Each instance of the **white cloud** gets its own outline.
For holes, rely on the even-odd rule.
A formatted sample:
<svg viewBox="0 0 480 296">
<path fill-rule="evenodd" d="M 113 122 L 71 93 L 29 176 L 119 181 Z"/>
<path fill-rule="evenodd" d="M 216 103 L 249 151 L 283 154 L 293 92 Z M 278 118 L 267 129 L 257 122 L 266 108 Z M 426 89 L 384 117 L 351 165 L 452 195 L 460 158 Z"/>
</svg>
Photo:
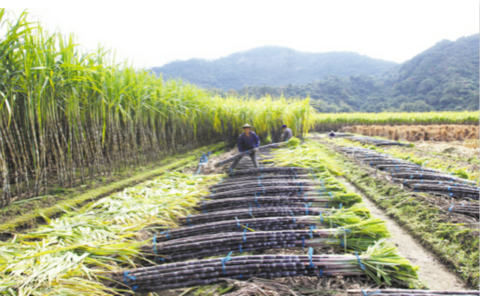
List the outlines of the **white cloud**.
<svg viewBox="0 0 480 296">
<path fill-rule="evenodd" d="M 86 1 L 70 3 L 66 1 L 14 1 L 12 5 L 36 6 L 42 4 L 51 8 L 33 8 L 29 9 L 32 18 L 37 19 L 50 30 L 59 30 L 64 33 L 75 33 L 79 44 L 92 51 L 100 44 L 107 48 L 115 49 L 119 60 L 127 59 L 138 67 L 158 66 L 173 60 L 197 57 L 211 59 L 227 55 L 234 52 L 264 45 L 279 45 L 312 52 L 341 51 L 352 51 L 382 59 L 403 62 L 443 39 L 455 40 L 459 37 L 479 33 L 479 2 L 475 0 L 361 0 L 310 1 L 304 0 L 281 1 L 277 0 L 202 0 L 179 0 L 175 1 L 148 1 L 114 2 Z M 19 8 L 12 10 L 18 13 Z"/>
</svg>

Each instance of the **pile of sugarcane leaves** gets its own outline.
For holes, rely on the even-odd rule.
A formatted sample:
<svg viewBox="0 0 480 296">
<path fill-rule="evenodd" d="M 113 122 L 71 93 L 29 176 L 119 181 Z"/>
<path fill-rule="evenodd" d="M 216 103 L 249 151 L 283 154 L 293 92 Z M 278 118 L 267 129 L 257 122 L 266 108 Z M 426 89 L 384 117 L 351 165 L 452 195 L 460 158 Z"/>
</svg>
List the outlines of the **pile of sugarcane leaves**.
<svg viewBox="0 0 480 296">
<path fill-rule="evenodd" d="M 275 162 L 288 167 L 282 168 L 244 169 L 233 173 L 219 184 L 211 187 L 212 193 L 196 208 L 204 213 L 179 218 L 184 227 L 164 230 L 153 235 L 151 243 L 142 247 L 142 254 L 154 265 L 113 273 L 112 286 L 126 292 L 146 292 L 214 284 L 230 279 L 269 278 L 304 276 L 331 277 L 340 276 L 359 276 L 371 278 L 379 285 L 411 288 L 420 286 L 415 267 L 397 253 L 396 249 L 384 240 L 389 235 L 383 221 L 371 217 L 368 210 L 356 204 L 361 200 L 360 196 L 351 193 L 333 176 L 339 173 L 324 165 L 328 157 L 315 146 L 305 144 L 291 146 L 275 153 Z M 304 250 L 305 255 L 264 255 L 265 250 L 286 248 Z M 234 180 L 247 185 L 243 191 Z M 261 181 L 257 176 L 248 176 L 262 171 Z M 277 180 L 285 179 L 280 187 Z M 274 199 L 287 201 L 279 204 Z M 332 250 L 342 254 L 329 254 Z M 262 194 L 256 195 L 260 189 Z"/>
<path fill-rule="evenodd" d="M 0 294 L 5 295 L 112 295 L 118 292 L 103 284 L 111 271 L 136 266 L 138 261 L 146 260 L 141 252 L 140 247 L 146 243 L 141 230 L 155 225 L 176 226 L 176 216 L 187 216 L 203 195 L 207 194 L 209 185 L 218 182 L 220 175 L 196 176 L 179 173 L 168 173 L 149 181 L 138 185 L 86 205 L 78 209 L 64 209 L 65 214 L 58 218 L 49 220 L 46 216 L 47 224 L 27 233 L 16 235 L 12 240 L 0 242 Z M 151 235 L 145 235 L 150 239 Z"/>
</svg>

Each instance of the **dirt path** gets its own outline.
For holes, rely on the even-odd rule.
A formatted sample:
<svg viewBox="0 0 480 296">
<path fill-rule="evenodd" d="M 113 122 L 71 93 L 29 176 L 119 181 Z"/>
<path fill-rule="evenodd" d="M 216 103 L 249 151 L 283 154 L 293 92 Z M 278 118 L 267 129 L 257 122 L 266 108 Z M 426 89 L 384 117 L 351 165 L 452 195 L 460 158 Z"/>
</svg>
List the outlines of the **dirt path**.
<svg viewBox="0 0 480 296">
<path fill-rule="evenodd" d="M 431 290 L 465 290 L 469 288 L 452 272 L 437 259 L 436 256 L 426 249 L 419 243 L 405 230 L 395 221 L 386 214 L 383 210 L 378 207 L 359 190 L 352 184 L 344 178 L 339 179 L 352 191 L 362 196 L 364 204 L 369 208 L 373 216 L 384 220 L 388 229 L 392 236 L 389 240 L 396 245 L 400 253 L 405 257 L 410 260 L 412 264 L 419 266 L 418 274 L 421 281 Z"/>
</svg>

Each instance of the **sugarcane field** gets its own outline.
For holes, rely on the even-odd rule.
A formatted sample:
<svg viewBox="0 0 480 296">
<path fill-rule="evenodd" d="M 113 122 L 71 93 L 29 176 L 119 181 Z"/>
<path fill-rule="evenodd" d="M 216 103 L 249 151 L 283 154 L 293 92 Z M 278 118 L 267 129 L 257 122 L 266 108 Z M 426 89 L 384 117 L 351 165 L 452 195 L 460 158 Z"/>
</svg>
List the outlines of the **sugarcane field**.
<svg viewBox="0 0 480 296">
<path fill-rule="evenodd" d="M 114 8 L 97 2 L 71 9 L 59 3 L 48 8 L 0 8 L 0 271 L 0 295 L 17 296 L 63 295 L 238 296 L 480 296 L 480 131 L 478 1 L 376 1 L 252 1 L 180 0 L 147 6 L 119 3 Z M 407 16 L 410 25 L 399 26 Z"/>
</svg>

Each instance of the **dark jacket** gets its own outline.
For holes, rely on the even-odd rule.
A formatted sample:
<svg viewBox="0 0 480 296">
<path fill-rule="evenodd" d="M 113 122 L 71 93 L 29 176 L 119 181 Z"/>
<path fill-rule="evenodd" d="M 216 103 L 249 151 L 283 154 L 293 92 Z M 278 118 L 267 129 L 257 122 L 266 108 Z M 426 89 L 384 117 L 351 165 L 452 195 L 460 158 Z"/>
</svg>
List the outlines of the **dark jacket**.
<svg viewBox="0 0 480 296">
<path fill-rule="evenodd" d="M 288 141 L 291 137 L 292 139 L 293 134 L 291 129 L 287 127 L 287 129 L 286 127 L 282 133 L 281 137 L 281 141 Z"/>
<path fill-rule="evenodd" d="M 260 143 L 259 137 L 257 136 L 255 132 L 251 131 L 250 132 L 249 137 L 248 135 L 247 137 L 245 133 L 242 133 L 238 138 L 237 144 L 239 152 L 244 152 L 251 149 L 258 147 Z"/>
</svg>

